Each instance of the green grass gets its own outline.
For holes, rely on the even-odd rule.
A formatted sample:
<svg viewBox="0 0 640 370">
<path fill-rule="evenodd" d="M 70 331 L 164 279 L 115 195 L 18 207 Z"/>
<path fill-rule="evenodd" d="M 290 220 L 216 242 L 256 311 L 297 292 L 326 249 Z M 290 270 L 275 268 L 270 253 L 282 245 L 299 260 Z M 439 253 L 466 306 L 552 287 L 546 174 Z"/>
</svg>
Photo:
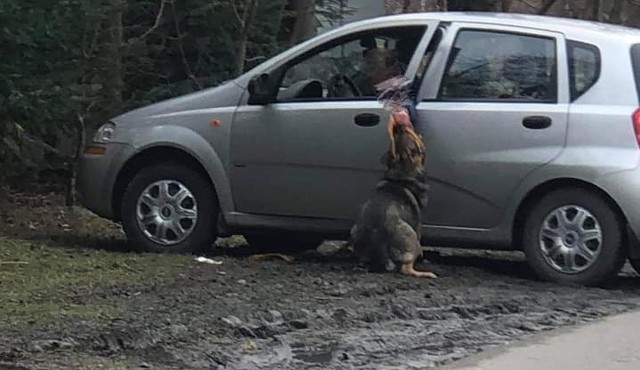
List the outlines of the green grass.
<svg viewBox="0 0 640 370">
<path fill-rule="evenodd" d="M 182 255 L 138 254 L 113 252 L 96 249 L 85 249 L 67 248 L 51 243 L 29 241 L 17 238 L 0 237 L 0 320 L 6 320 L 11 324 L 30 323 L 44 323 L 62 319 L 72 319 L 79 318 L 93 320 L 108 319 L 118 314 L 119 310 L 118 304 L 112 300 L 94 300 L 84 304 L 72 298 L 78 293 L 98 287 L 107 287 L 129 282 L 138 283 L 166 281 L 175 277 L 191 263 L 193 257 Z"/>
</svg>

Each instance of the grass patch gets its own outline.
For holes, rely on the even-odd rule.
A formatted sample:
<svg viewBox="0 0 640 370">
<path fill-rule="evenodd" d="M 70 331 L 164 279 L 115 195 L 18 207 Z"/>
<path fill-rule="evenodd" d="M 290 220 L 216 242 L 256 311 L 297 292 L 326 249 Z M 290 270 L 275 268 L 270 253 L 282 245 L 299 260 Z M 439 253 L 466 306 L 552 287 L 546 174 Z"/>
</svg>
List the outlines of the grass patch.
<svg viewBox="0 0 640 370">
<path fill-rule="evenodd" d="M 66 248 L 46 242 L 32 241 L 16 238 L 0 237 L 0 295 L 2 303 L 0 307 L 0 316 L 12 324 L 29 323 L 44 323 L 62 319 L 80 318 L 94 320 L 107 319 L 117 314 L 119 310 L 118 303 L 112 300 L 96 301 L 88 304 L 74 303 L 74 296 L 79 292 L 101 287 L 109 287 L 124 283 L 149 283 L 169 280 L 175 277 L 191 263 L 192 257 L 184 255 L 141 254 L 114 252 L 96 249 L 86 249 Z"/>
</svg>

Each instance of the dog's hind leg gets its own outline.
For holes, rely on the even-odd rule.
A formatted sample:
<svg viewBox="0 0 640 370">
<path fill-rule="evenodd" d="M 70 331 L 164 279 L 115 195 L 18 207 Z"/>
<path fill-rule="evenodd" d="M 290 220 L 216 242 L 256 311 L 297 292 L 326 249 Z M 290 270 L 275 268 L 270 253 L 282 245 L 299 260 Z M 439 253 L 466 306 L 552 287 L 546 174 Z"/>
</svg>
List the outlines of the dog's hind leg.
<svg viewBox="0 0 640 370">
<path fill-rule="evenodd" d="M 401 263 L 400 273 L 405 275 L 417 277 L 430 278 L 436 278 L 437 276 L 431 272 L 424 272 L 415 270 L 414 265 L 418 257 L 422 255 L 422 248 L 416 232 L 408 223 L 402 221 L 398 223 L 394 233 L 392 249 L 393 259 Z"/>
<path fill-rule="evenodd" d="M 437 278 L 437 275 L 431 272 L 427 272 L 419 271 L 415 270 L 414 266 L 414 262 L 408 262 L 401 265 L 400 273 L 406 275 L 415 277 L 432 278 Z"/>
</svg>

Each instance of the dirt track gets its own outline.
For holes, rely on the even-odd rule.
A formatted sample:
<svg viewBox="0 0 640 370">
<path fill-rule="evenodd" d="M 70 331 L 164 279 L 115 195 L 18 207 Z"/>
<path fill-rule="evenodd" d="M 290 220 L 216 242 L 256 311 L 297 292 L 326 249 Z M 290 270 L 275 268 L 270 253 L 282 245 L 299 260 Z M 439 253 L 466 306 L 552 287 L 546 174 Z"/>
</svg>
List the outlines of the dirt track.
<svg viewBox="0 0 640 370">
<path fill-rule="evenodd" d="M 84 211 L 69 212 L 57 197 L 35 200 L 15 199 L 0 206 L 0 257 L 29 261 L 29 270 L 17 265 L 0 265 L 0 275 L 23 285 L 17 289 L 0 279 L 0 291 L 9 296 L 34 285 L 23 282 L 56 277 L 60 283 L 44 293 L 36 287 L 6 302 L 0 294 L 0 313 L 4 307 L 23 309 L 48 309 L 47 300 L 59 297 L 50 307 L 68 312 L 55 321 L 36 322 L 37 314 L 21 324 L 9 324 L 15 317 L 0 315 L 0 369 L 133 369 L 137 368 L 178 369 L 421 369 L 447 363 L 494 345 L 522 339 L 528 335 L 586 321 L 640 307 L 640 279 L 627 265 L 618 280 L 608 289 L 565 287 L 536 281 L 518 253 L 445 250 L 427 253 L 427 268 L 439 274 L 438 280 L 424 280 L 393 275 L 370 274 L 358 268 L 353 260 L 315 252 L 298 257 L 291 265 L 283 261 L 252 262 L 237 239 L 222 240 L 211 257 L 222 262 L 221 266 L 198 263 L 190 257 L 143 255 L 135 256 L 123 250 L 122 234 L 118 226 L 102 221 Z M 90 314 L 93 307 L 113 309 Z M 158 269 L 171 279 L 159 278 Z M 58 271 L 40 271 L 57 266 Z"/>
<path fill-rule="evenodd" d="M 2 330 L 0 343 L 0 368 L 135 368 L 142 367 L 188 369 L 422 369 L 453 361 L 487 347 L 520 339 L 529 334 L 586 321 L 640 307 L 640 279 L 627 269 L 613 287 L 606 290 L 556 286 L 535 281 L 518 254 L 471 252 L 428 254 L 430 268 L 441 277 L 436 280 L 422 280 L 391 275 L 370 274 L 358 269 L 351 260 L 312 254 L 303 256 L 292 264 L 281 261 L 254 262 L 247 259 L 241 248 L 229 250 L 236 254 L 212 257 L 223 261 L 220 266 L 195 263 L 174 282 L 162 284 L 133 283 L 77 293 L 78 304 L 116 300 L 127 307 L 122 316 L 107 323 L 71 322 Z"/>
</svg>

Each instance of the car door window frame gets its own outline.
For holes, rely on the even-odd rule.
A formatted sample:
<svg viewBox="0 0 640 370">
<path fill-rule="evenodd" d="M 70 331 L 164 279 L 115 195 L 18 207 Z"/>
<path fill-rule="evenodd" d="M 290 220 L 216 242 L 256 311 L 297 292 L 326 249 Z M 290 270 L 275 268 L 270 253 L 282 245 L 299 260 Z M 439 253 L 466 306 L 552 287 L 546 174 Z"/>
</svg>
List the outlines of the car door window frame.
<svg viewBox="0 0 640 370">
<path fill-rule="evenodd" d="M 430 65 L 425 73 L 418 97 L 418 101 L 434 101 L 446 103 L 484 103 L 493 104 L 497 103 L 510 104 L 519 104 L 523 103 L 536 104 L 565 104 L 569 102 L 567 57 L 566 39 L 561 33 L 531 28 L 491 24 L 464 22 L 453 22 L 443 37 Z M 462 31 L 499 32 L 534 37 L 551 38 L 555 43 L 556 65 L 555 75 L 557 92 L 556 98 L 553 102 L 537 100 L 513 99 L 440 99 L 439 95 L 441 87 L 451 54 L 459 35 Z"/>
<path fill-rule="evenodd" d="M 421 35 L 408 65 L 404 73 L 405 76 L 411 76 L 411 69 L 416 70 L 416 58 L 425 40 L 428 36 L 434 34 L 431 32 L 432 24 L 423 23 L 422 24 L 392 25 L 359 31 L 337 37 L 311 49 L 296 56 L 286 62 L 277 68 L 277 84 L 279 88 L 287 72 L 292 68 L 314 57 L 323 52 L 347 43 L 357 40 L 362 37 L 368 35 L 375 36 L 388 30 L 416 27 L 417 28 L 422 28 L 422 35 Z M 302 98 L 287 100 L 276 100 L 275 103 L 297 103 L 320 102 L 360 101 L 374 101 L 378 98 L 374 96 L 356 96 L 352 97 L 342 97 Z"/>
<path fill-rule="evenodd" d="M 297 45 L 268 60 L 249 71 L 237 82 L 246 88 L 251 78 L 261 74 L 269 74 L 280 83 L 288 65 L 317 53 L 322 49 L 331 47 L 340 44 L 340 40 L 346 40 L 354 37 L 354 35 L 379 31 L 384 29 L 415 26 L 424 27 L 425 31 L 405 72 L 405 77 L 413 78 L 418 67 L 422 56 L 441 21 L 431 19 L 412 20 L 397 22 L 387 22 L 368 25 L 355 30 L 341 29 L 330 31 L 323 35 Z M 347 98 L 346 100 L 332 99 L 315 100 L 315 103 L 349 101 L 357 101 L 368 102 L 375 101 L 375 99 L 359 99 Z M 238 106 L 252 107 L 248 103 L 249 92 L 246 90 Z M 294 104 L 304 103 L 306 102 L 298 99 L 297 101 L 275 102 L 270 105 Z M 260 107 L 253 106 L 255 110 Z"/>
</svg>

